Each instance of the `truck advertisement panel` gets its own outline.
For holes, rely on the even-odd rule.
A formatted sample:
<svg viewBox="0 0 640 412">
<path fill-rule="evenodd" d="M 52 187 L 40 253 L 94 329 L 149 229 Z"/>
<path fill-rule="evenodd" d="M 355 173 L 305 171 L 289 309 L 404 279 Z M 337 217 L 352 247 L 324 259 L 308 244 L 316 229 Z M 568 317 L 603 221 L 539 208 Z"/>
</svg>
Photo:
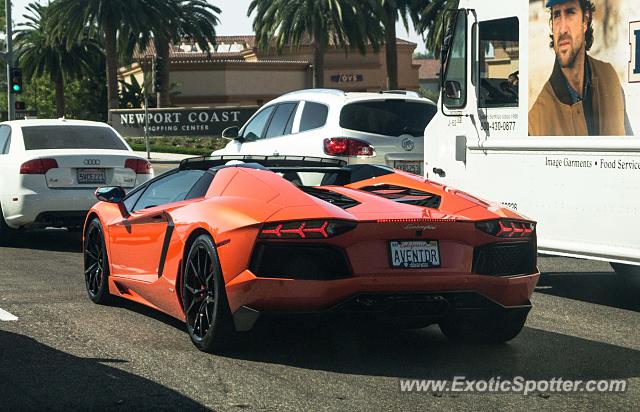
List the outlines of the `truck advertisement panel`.
<svg viewBox="0 0 640 412">
<path fill-rule="evenodd" d="M 526 0 L 506 2 L 499 0 L 460 0 L 460 12 L 456 14 L 447 45 L 451 51 L 444 62 L 442 99 L 439 112 L 425 129 L 424 157 L 425 177 L 500 203 L 537 221 L 538 249 L 544 253 L 608 261 L 616 265 L 635 265 L 634 270 L 640 272 L 640 198 L 636 194 L 640 188 L 640 10 L 637 0 Z"/>
<path fill-rule="evenodd" d="M 631 136 L 640 132 L 640 10 L 636 0 L 530 0 L 529 5 L 529 113 L 529 136 Z"/>
</svg>

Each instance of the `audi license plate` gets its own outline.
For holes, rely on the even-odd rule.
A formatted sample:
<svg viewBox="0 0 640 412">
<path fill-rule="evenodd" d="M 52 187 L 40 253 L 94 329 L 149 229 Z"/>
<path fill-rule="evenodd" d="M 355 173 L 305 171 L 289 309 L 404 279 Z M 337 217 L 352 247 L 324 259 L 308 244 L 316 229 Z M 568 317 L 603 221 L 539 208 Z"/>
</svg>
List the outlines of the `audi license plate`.
<svg viewBox="0 0 640 412">
<path fill-rule="evenodd" d="M 106 184 L 106 173 L 105 169 L 77 169 L 77 182 L 80 184 Z"/>
<path fill-rule="evenodd" d="M 418 161 L 394 161 L 394 167 L 400 170 L 418 175 L 422 175 L 422 169 L 421 171 L 422 162 Z"/>
<path fill-rule="evenodd" d="M 390 241 L 389 245 L 390 249 L 390 260 L 392 268 L 431 268 L 440 266 L 440 258 L 438 241 L 433 240 L 429 241 Z"/>
</svg>

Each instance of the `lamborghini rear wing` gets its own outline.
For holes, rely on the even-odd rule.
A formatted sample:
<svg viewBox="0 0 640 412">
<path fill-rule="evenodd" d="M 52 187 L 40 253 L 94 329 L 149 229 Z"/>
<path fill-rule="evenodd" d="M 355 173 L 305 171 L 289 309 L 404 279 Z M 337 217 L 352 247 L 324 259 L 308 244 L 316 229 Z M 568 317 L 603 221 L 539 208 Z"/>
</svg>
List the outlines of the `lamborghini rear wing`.
<svg viewBox="0 0 640 412">
<path fill-rule="evenodd" d="M 239 167 L 267 169 L 277 173 L 324 173 L 323 185 L 346 185 L 374 177 L 392 174 L 394 170 L 385 165 L 374 165 L 364 164 L 348 165 L 344 160 L 301 156 L 263 156 L 241 155 L 225 155 L 223 156 L 209 156 L 189 158 L 182 160 L 179 166 L 180 170 L 217 170 L 228 167 Z"/>
<path fill-rule="evenodd" d="M 188 158 L 181 161 L 179 168 L 183 170 L 197 169 L 202 170 L 228 165 L 238 165 L 243 163 L 250 164 L 258 164 L 266 168 L 285 167 L 307 167 L 324 168 L 328 167 L 339 168 L 346 166 L 347 162 L 343 160 L 326 158 L 302 156 L 267 156 L 245 155 L 225 155 L 221 156 L 207 156 Z"/>
</svg>

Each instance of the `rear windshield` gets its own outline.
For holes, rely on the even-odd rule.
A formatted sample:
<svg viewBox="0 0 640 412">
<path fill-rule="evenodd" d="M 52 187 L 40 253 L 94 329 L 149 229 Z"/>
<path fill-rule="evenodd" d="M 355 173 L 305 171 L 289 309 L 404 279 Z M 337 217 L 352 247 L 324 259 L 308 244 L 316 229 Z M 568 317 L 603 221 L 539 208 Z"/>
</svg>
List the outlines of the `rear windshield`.
<svg viewBox="0 0 640 412">
<path fill-rule="evenodd" d="M 83 126 L 30 126 L 22 128 L 25 150 L 62 149 L 104 149 L 129 150 L 126 146 L 113 130 L 107 127 Z"/>
<path fill-rule="evenodd" d="M 394 99 L 379 101 L 369 101 L 353 103 L 343 106 L 340 117 L 340 127 L 361 132 L 393 136 L 407 134 L 417 137 L 423 136 L 425 128 L 436 113 L 436 106 L 432 104 Z"/>
</svg>

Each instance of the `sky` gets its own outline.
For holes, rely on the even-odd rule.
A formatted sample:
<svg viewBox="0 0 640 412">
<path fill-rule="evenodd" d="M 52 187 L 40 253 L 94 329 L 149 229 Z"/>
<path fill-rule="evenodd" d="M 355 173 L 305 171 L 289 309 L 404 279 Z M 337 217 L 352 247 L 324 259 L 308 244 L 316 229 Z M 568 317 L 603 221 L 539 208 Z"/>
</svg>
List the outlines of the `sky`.
<svg viewBox="0 0 640 412">
<path fill-rule="evenodd" d="M 252 26 L 253 16 L 247 17 L 246 13 L 251 0 L 218 0 L 209 2 L 220 8 L 222 12 L 220 16 L 220 23 L 216 30 L 218 35 L 240 35 L 253 33 Z M 13 9 L 12 14 L 15 24 L 25 20 L 22 17 L 26 12 L 25 8 L 29 3 L 38 2 L 46 4 L 50 0 L 12 0 Z M 397 37 L 417 43 L 416 51 L 425 51 L 424 43 L 419 35 L 414 32 L 411 26 L 408 34 L 402 24 L 398 22 L 397 29 Z"/>
</svg>

